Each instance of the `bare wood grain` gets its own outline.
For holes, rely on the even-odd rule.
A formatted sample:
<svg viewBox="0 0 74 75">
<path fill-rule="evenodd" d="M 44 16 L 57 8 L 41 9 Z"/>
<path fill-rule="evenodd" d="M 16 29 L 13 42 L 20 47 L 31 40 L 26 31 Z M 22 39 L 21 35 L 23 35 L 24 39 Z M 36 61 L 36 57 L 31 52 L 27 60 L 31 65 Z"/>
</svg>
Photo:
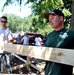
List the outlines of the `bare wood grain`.
<svg viewBox="0 0 74 75">
<path fill-rule="evenodd" d="M 30 56 L 36 58 L 44 60 L 51 61 L 55 62 L 69 65 L 73 65 L 74 67 L 74 49 L 65 49 L 59 48 L 45 47 L 31 46 L 27 46 L 12 44 L 5 44 L 4 46 L 4 50 L 9 52 L 18 54 L 26 56 Z"/>
</svg>

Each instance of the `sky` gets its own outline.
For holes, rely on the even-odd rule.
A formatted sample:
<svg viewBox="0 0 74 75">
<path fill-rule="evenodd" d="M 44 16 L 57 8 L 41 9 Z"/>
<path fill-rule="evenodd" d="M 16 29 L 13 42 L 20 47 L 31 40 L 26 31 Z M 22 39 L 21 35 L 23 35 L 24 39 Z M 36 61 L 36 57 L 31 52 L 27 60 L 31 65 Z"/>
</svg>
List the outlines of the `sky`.
<svg viewBox="0 0 74 75">
<path fill-rule="evenodd" d="M 29 4 L 25 6 L 24 4 L 22 4 L 22 7 L 20 12 L 20 6 L 18 5 L 16 6 L 15 5 L 10 5 L 5 7 L 4 11 L 2 13 L 1 10 L 6 0 L 0 0 L 0 18 L 3 14 L 7 13 L 7 14 L 15 14 L 16 16 L 19 16 L 23 18 L 23 17 L 26 17 L 29 16 L 31 14 L 31 9 L 29 7 L 31 4 Z M 26 0 L 23 1 L 26 1 Z M 23 3 L 24 3 L 24 2 Z"/>
</svg>

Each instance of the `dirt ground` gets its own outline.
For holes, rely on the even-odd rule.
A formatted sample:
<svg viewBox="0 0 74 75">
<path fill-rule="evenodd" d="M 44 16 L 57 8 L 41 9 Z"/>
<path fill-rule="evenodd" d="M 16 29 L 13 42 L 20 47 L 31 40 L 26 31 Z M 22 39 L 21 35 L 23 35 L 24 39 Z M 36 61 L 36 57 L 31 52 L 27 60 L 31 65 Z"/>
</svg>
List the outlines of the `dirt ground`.
<svg viewBox="0 0 74 75">
<path fill-rule="evenodd" d="M 36 59 L 32 59 L 31 61 L 35 63 L 31 63 L 34 65 L 38 68 L 39 68 L 40 71 L 37 70 L 30 66 L 21 68 L 16 70 L 12 71 L 12 74 L 18 74 L 31 75 L 44 75 L 44 71 L 43 70 L 45 66 L 45 61 Z M 25 63 L 19 60 L 15 57 L 12 61 L 11 66 L 13 67 L 17 65 L 19 65 Z M 27 58 L 23 57 L 21 57 L 25 59 Z M 28 69 L 27 70 L 27 68 L 28 68 Z"/>
</svg>

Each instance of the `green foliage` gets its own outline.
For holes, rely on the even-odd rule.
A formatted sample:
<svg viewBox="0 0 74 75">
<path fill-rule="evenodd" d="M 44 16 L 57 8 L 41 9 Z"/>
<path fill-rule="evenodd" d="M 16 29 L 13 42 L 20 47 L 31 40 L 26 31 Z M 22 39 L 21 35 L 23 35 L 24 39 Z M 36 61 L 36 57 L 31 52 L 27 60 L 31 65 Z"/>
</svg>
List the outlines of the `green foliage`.
<svg viewBox="0 0 74 75">
<path fill-rule="evenodd" d="M 22 30 L 27 31 L 36 32 L 44 34 L 48 32 L 52 31 L 52 29 L 49 25 L 48 23 L 44 18 L 44 13 L 50 11 L 48 10 L 59 9 L 63 10 L 63 11 L 65 15 L 65 24 L 70 26 L 67 27 L 71 26 L 70 25 L 71 15 L 71 8 L 72 0 L 27 0 L 27 2 L 23 4 L 33 3 L 32 4 L 31 8 L 32 10 L 32 15 L 27 18 L 25 18 L 21 19 L 21 22 L 19 17 L 19 19 L 15 19 L 14 17 L 11 21 L 12 23 L 12 20 L 15 20 L 15 25 L 14 23 L 13 28 L 11 25 L 10 28 L 15 30 L 12 30 L 15 32 L 20 30 L 24 31 Z M 16 3 L 17 2 L 21 7 L 21 4 L 25 1 L 23 0 L 8 0 L 6 1 L 8 6 L 8 4 L 11 4 Z"/>
<path fill-rule="evenodd" d="M 7 16 L 8 20 L 8 22 L 7 27 L 11 29 L 12 32 L 16 32 L 25 31 L 29 29 L 29 24 L 27 23 L 29 23 L 28 20 L 29 19 L 23 18 L 18 17 L 20 16 L 11 15 L 13 14 L 8 15 L 9 14 L 5 14 L 3 15 Z M 27 27 L 27 28 L 26 29 L 26 27 Z"/>
<path fill-rule="evenodd" d="M 13 4 L 18 5 L 16 4 L 20 5 L 21 8 L 21 4 L 25 1 L 23 0 L 6 0 L 6 1 L 3 6 L 2 11 L 3 12 L 5 7 L 11 4 Z"/>
<path fill-rule="evenodd" d="M 63 0 L 64 3 L 64 7 L 70 11 L 71 13 L 72 6 L 71 8 L 72 2 L 72 0 Z"/>
</svg>

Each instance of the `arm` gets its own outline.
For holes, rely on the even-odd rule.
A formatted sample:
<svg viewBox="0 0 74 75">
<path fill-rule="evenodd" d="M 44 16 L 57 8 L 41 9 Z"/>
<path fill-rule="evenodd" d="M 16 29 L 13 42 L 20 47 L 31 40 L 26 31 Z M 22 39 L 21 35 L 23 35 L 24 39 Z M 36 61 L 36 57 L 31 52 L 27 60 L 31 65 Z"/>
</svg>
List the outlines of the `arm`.
<svg viewBox="0 0 74 75">
<path fill-rule="evenodd" d="M 9 31 L 8 38 L 8 43 L 13 43 L 13 36 L 11 31 Z"/>
</svg>

